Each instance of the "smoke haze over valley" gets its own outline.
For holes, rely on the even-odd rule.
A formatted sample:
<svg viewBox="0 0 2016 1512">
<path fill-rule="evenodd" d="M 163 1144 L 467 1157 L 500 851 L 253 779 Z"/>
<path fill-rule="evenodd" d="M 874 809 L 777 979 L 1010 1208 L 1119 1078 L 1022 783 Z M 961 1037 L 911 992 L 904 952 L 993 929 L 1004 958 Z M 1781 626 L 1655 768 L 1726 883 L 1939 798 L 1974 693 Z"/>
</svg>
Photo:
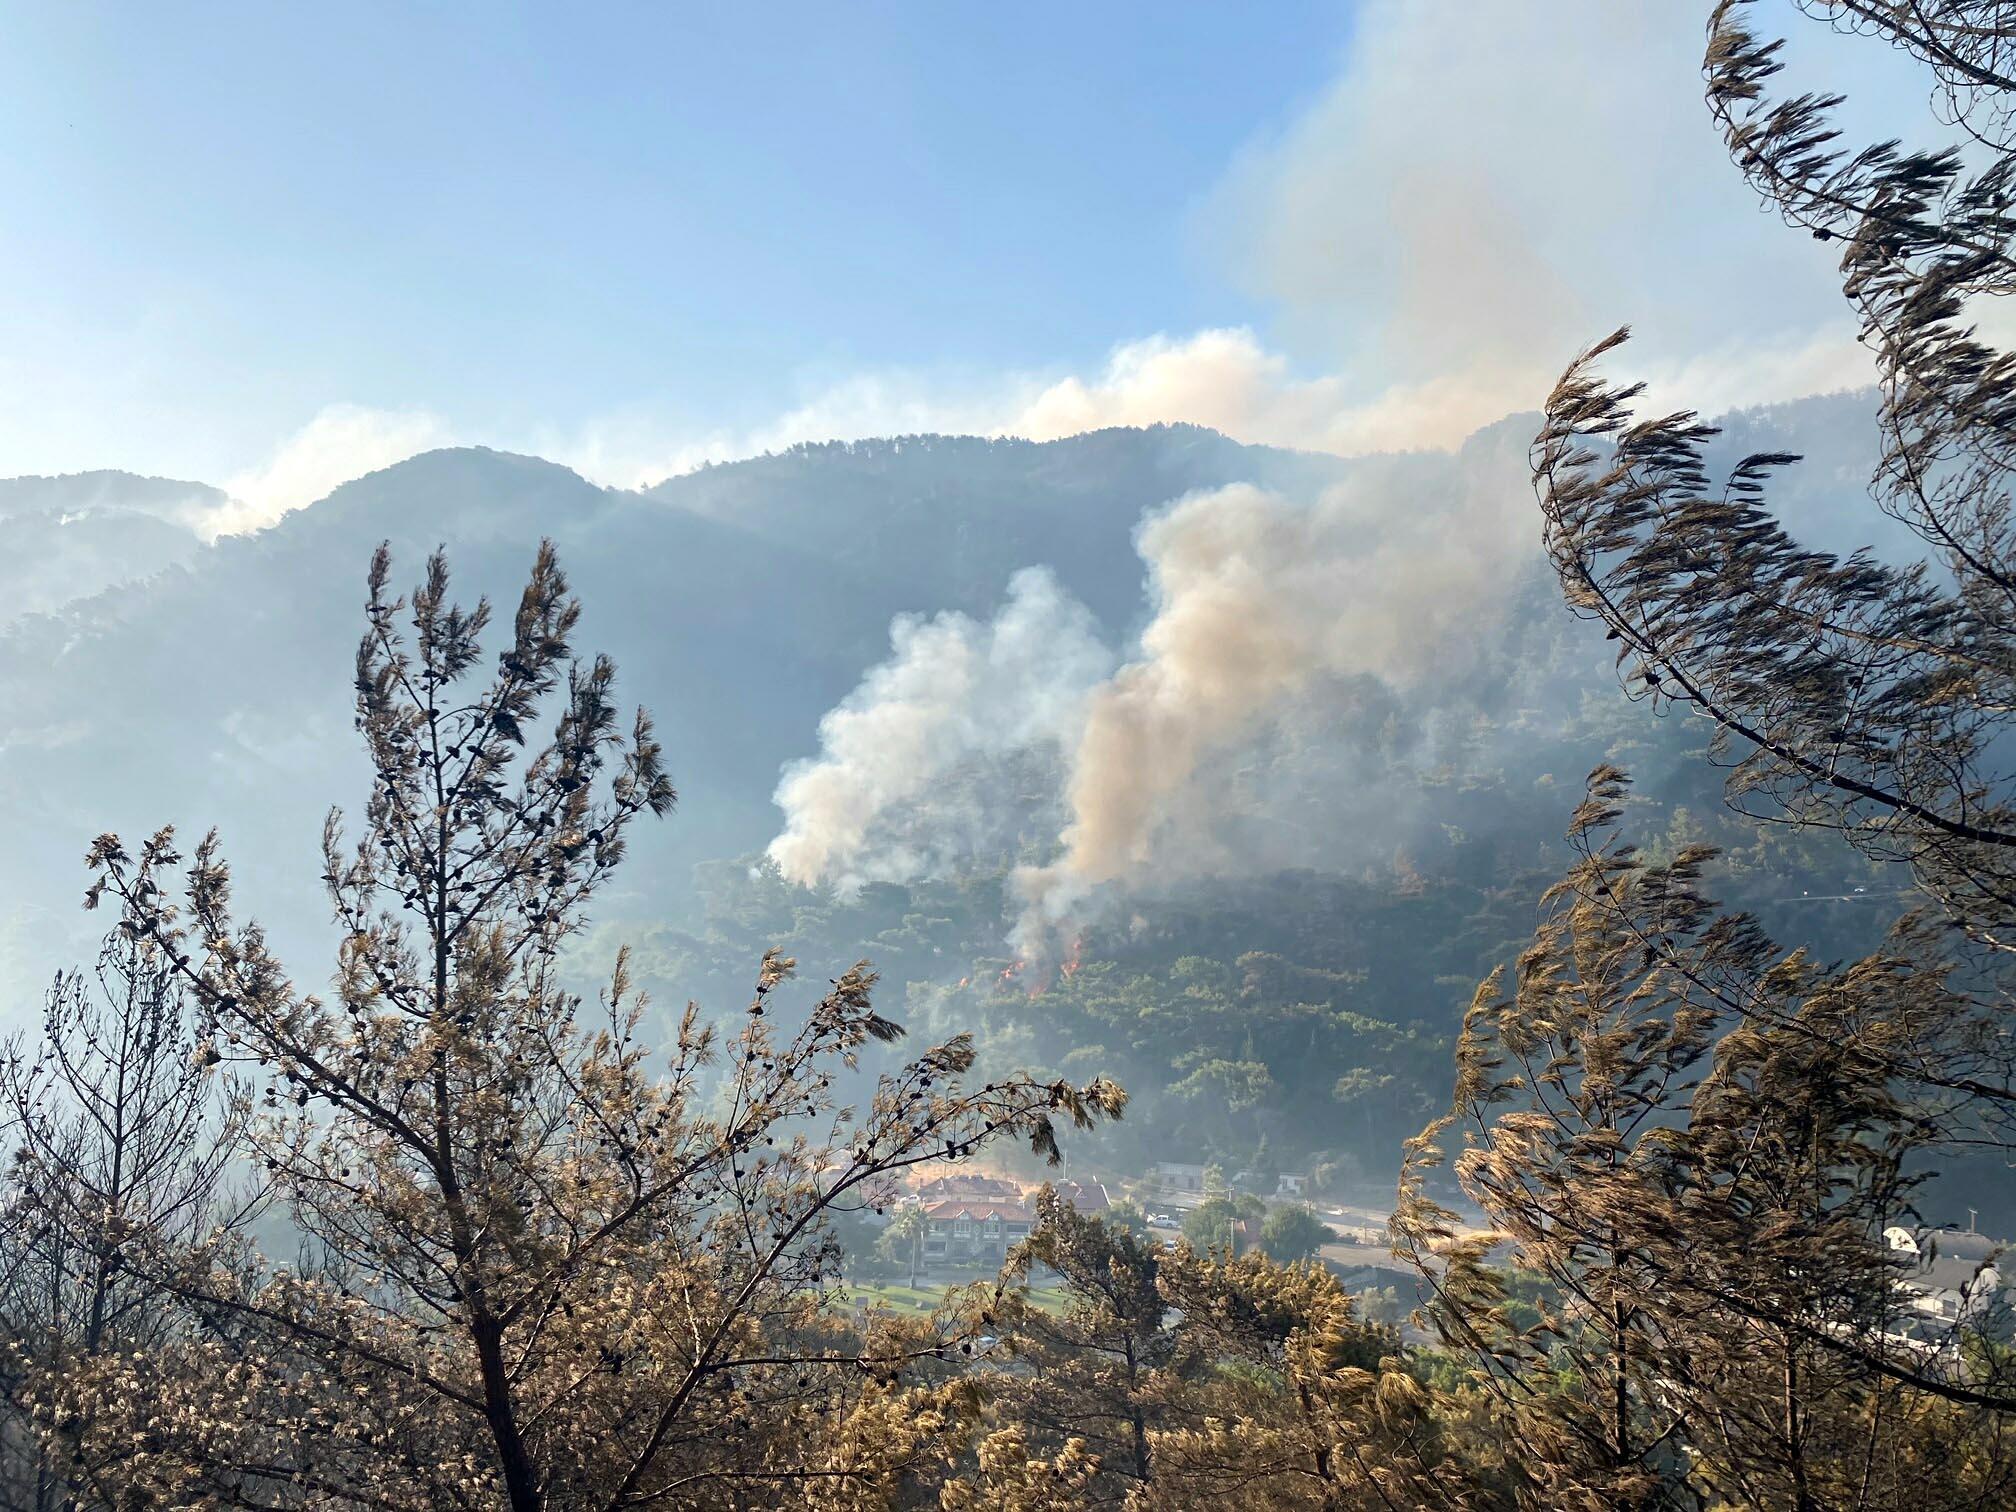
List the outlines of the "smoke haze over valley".
<svg viewBox="0 0 2016 1512">
<path fill-rule="evenodd" d="M 61 966 L 88 926 L 52 888 L 99 826 L 218 825 L 263 895 L 292 901 L 263 915 L 290 940 L 325 935 L 318 888 L 296 861 L 329 803 L 354 788 L 343 681 L 362 577 L 319 565 L 361 563 L 381 538 L 409 565 L 446 539 L 471 586 L 508 583 L 544 534 L 559 544 L 634 695 L 659 713 L 682 796 L 681 816 L 641 852 L 618 914 L 653 920 L 691 902 L 694 865 L 736 855 L 768 860 L 790 884 L 817 889 L 1013 873 L 995 945 L 1059 949 L 1051 935 L 1175 883 L 1306 869 L 1356 876 L 1450 844 L 1425 780 L 1515 789 L 1579 780 L 1561 727 L 1615 687 L 1598 638 L 1561 621 L 1548 596 L 1527 503 L 1526 420 L 1513 416 L 1448 451 L 1350 460 L 1250 447 L 1189 426 L 1103 431 L 1051 443 L 929 436 L 815 446 L 696 472 L 638 493 L 599 487 L 552 463 L 482 450 L 437 451 L 373 474 L 260 532 L 201 543 L 189 526 L 214 489 L 111 475 L 10 483 L 15 521 L 34 521 L 76 561 L 68 602 L 18 599 L 4 639 L 9 732 L 0 746 L 0 786 L 17 800 L 1 959 L 17 995 Z M 1828 482 L 1865 466 L 1856 429 L 1868 401 L 1849 395 L 1735 418 L 1728 451 L 1840 438 L 1793 475 L 1787 511 L 1828 536 Z M 1620 717 L 1655 745 L 1698 738 L 1627 710 Z M 1559 828 L 1558 796 L 1521 840 L 1536 845 Z M 136 524 L 165 543 L 136 558 Z M 94 819 L 110 786 L 118 813 Z M 121 691 L 78 703 L 77 688 Z"/>
<path fill-rule="evenodd" d="M 1279 0 L 1278 4 L 569 6 L 0 5 L 0 1512 L 754 1512 L 1960 1512 L 2016 1496 L 2016 0 Z"/>
</svg>

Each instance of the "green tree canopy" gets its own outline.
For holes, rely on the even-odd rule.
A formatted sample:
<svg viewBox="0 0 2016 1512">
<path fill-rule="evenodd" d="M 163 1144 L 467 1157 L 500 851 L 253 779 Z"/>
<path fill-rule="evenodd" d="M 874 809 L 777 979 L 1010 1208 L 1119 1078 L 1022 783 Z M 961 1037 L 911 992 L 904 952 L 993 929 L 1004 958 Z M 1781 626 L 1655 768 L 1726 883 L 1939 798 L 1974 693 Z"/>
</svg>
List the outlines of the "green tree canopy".
<svg viewBox="0 0 2016 1512">
<path fill-rule="evenodd" d="M 1313 1257 L 1322 1245 L 1335 1238 L 1333 1231 L 1306 1205 L 1290 1204 L 1275 1208 L 1267 1213 L 1261 1225 L 1259 1245 L 1271 1259 L 1283 1263 L 1292 1263 Z"/>
</svg>

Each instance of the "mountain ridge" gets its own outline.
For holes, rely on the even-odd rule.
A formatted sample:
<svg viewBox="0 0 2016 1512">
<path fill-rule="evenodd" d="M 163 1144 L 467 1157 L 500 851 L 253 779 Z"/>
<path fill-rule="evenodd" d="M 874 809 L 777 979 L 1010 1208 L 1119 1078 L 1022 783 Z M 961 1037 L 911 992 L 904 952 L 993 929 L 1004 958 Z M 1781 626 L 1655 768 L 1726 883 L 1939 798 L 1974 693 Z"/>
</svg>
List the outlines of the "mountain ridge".
<svg viewBox="0 0 2016 1512">
<path fill-rule="evenodd" d="M 91 835 L 106 829 L 145 834 L 167 820 L 199 833 L 221 819 L 250 907 L 298 938 L 320 935 L 314 847 L 326 806 L 361 799 L 361 768 L 352 749 L 350 679 L 369 555 L 381 539 L 393 543 L 395 588 L 417 581 L 426 552 L 446 544 L 459 595 L 488 594 L 508 616 L 540 538 L 552 538 L 586 608 L 578 645 L 612 652 L 623 671 L 621 695 L 658 713 L 684 799 L 678 820 L 638 846 L 641 885 L 673 907 L 694 861 L 760 846 L 776 821 L 768 800 L 782 764 L 813 749 L 818 720 L 886 650 L 894 614 L 992 611 L 1013 571 L 1049 556 L 1042 530 L 1015 535 L 974 521 L 1024 508 L 1032 518 L 1075 519 L 1074 556 L 1060 571 L 1119 635 L 1139 613 L 1141 573 L 1131 542 L 1137 515 L 1167 494 L 1241 479 L 1262 469 L 1263 450 L 1166 436 L 1130 441 L 962 445 L 940 458 L 913 448 L 895 489 L 829 457 L 813 476 L 780 482 L 766 458 L 713 469 L 711 486 L 783 493 L 764 532 L 687 506 L 681 480 L 651 493 L 605 488 L 550 460 L 486 448 L 440 448 L 363 476 L 259 531 L 230 536 L 0 625 L 0 798 L 16 818 L 13 848 L 0 861 L 0 918 L 38 920 L 1 949 L 0 972 L 17 990 L 73 959 L 87 932 L 62 889 Z M 891 514 L 893 493 L 904 506 L 940 519 L 904 552 L 873 524 Z M 821 516 L 830 542 L 861 526 L 853 546 L 822 549 L 818 529 L 791 540 L 793 517 Z M 930 555 L 967 522 L 949 570 Z"/>
<path fill-rule="evenodd" d="M 990 620 L 1018 569 L 1040 565 L 1091 612 L 1107 644 L 1126 655 L 1153 609 L 1136 540 L 1141 523 L 1184 495 L 1249 482 L 1304 500 L 1342 480 L 1395 510 L 1444 490 L 1525 509 L 1527 420 L 1514 416 L 1478 432 L 1459 451 L 1346 459 L 1246 445 L 1198 427 L 1116 428 L 1050 442 L 923 437 L 809 446 L 680 475 L 643 490 L 608 489 L 549 459 L 483 447 L 438 448 L 358 478 L 267 528 L 196 547 L 92 593 L 0 624 L 0 795 L 14 821 L 11 847 L 0 858 L 0 989 L 22 990 L 82 956 L 90 928 L 63 884 L 94 833 L 145 834 L 167 821 L 195 834 L 220 822 L 246 901 L 305 962 L 329 959 L 315 853 L 326 808 L 362 800 L 364 773 L 354 748 L 350 682 L 369 555 L 382 539 L 393 543 L 395 589 L 418 580 L 427 551 L 446 545 L 458 596 L 488 595 L 507 618 L 539 540 L 551 537 L 586 609 L 577 644 L 615 656 L 622 700 L 654 709 L 682 797 L 678 818 L 638 839 L 611 917 L 661 919 L 691 905 L 696 864 L 755 853 L 778 831 L 771 796 L 785 764 L 817 753 L 820 721 L 889 655 L 892 618 L 952 614 Z M 1578 696 L 1615 700 L 1602 657 L 1547 588 L 1537 549 L 1505 560 L 1521 586 L 1480 630 L 1493 655 L 1465 676 L 1440 678 L 1467 709 L 1550 689 L 1539 705 L 1569 710 Z M 1859 467 L 1855 404 L 1828 400 L 1798 414 L 1830 461 L 1796 479 L 1788 504 L 1845 530 L 1839 481 Z M 1338 743 L 1329 781 L 1348 785 L 1361 730 L 1316 717 L 1294 740 Z M 1744 416 L 1732 441 L 1791 450 L 1783 426 L 1769 414 Z M 1378 706 L 1402 733 L 1429 728 L 1391 693 Z M 1295 832 L 1324 824 L 1321 800 L 1296 808 Z M 1332 870 L 1367 865 L 1345 834 Z M 1643 729 L 1639 714 L 1619 708 L 1616 729 Z"/>
</svg>

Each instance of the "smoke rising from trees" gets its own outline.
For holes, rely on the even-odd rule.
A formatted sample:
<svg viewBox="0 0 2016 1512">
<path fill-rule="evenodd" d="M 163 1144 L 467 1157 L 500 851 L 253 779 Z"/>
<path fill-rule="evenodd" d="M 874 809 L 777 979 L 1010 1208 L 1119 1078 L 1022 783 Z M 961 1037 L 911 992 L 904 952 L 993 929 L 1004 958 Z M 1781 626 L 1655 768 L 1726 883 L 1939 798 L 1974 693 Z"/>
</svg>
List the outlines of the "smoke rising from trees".
<svg viewBox="0 0 2016 1512">
<path fill-rule="evenodd" d="M 821 756 L 787 767 L 775 797 L 788 818 L 767 853 L 787 878 L 808 885 L 825 879 L 847 890 L 867 881 L 905 881 L 933 874 L 994 830 L 1000 802 L 987 797 L 984 781 L 959 796 L 949 780 L 980 763 L 993 768 L 1023 752 L 1065 751 L 1078 742 L 1088 692 L 1108 674 L 1113 662 L 1091 613 L 1041 567 L 1015 573 L 1005 602 L 988 624 L 955 611 L 928 617 L 901 614 L 891 625 L 892 657 L 868 672 L 857 689 L 820 720 Z"/>
<path fill-rule="evenodd" d="M 1315 704 L 1355 709 L 1367 678 L 1427 697 L 1451 696 L 1534 551 L 1513 455 L 1487 435 L 1459 453 L 1373 459 L 1346 481 L 1307 499 L 1242 483 L 1184 496 L 1146 514 L 1136 532 L 1150 616 L 1125 661 L 1104 649 L 1092 617 L 1040 569 L 1016 575 L 1003 608 L 988 626 L 959 614 L 896 619 L 892 655 L 821 721 L 821 756 L 789 767 L 776 795 L 786 823 L 768 853 L 791 881 L 841 885 L 933 875 L 1016 832 L 1011 809 L 1029 796 L 1010 782 L 946 783 L 951 774 L 1031 756 L 1057 821 L 1016 881 L 1028 909 L 1019 932 L 1024 946 L 1102 887 L 1130 888 L 1147 878 L 1242 870 L 1256 864 L 1203 833 L 1225 802 L 1209 778 L 1214 763 Z"/>
</svg>

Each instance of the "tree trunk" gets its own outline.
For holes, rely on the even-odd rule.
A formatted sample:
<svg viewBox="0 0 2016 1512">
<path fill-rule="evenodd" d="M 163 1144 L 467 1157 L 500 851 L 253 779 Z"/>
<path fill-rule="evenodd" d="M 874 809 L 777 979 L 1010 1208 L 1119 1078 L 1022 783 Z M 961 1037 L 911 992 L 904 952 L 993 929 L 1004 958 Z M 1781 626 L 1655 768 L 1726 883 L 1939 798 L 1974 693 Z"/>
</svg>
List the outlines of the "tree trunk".
<svg viewBox="0 0 2016 1512">
<path fill-rule="evenodd" d="M 1784 1435 L 1787 1463 L 1792 1476 L 1795 1512 L 1814 1512 L 1815 1505 L 1808 1482 L 1804 1461 L 1799 1409 L 1799 1389 L 1795 1346 L 1788 1338 L 1784 1344 L 1785 1351 L 1783 1372 L 1782 1429 Z"/>
<path fill-rule="evenodd" d="M 1146 1433 L 1145 1418 L 1141 1410 L 1138 1395 L 1137 1364 L 1134 1353 L 1132 1338 L 1126 1341 L 1125 1352 L 1129 1398 L 1129 1414 L 1131 1425 L 1135 1475 L 1144 1485 L 1150 1481 L 1150 1449 Z"/>
<path fill-rule="evenodd" d="M 511 1512 L 540 1512 L 543 1502 L 535 1472 L 519 1430 L 503 1356 L 500 1329 L 488 1319 L 472 1326 L 480 1362 L 485 1402 L 485 1416 L 495 1445 Z"/>
</svg>

